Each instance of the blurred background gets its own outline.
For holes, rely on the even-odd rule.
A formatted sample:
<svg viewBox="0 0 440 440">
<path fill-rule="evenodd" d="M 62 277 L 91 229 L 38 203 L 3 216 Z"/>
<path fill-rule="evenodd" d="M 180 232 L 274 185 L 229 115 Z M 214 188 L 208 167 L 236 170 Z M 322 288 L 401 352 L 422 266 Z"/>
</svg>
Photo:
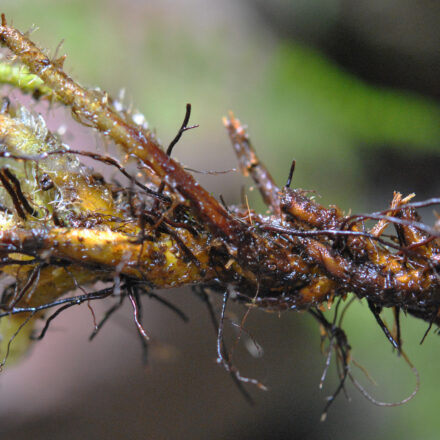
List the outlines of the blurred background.
<svg viewBox="0 0 440 440">
<path fill-rule="evenodd" d="M 2 11 L 22 31 L 39 26 L 32 38 L 53 55 L 60 40 L 65 39 L 60 54 L 68 54 L 65 68 L 85 86 L 99 86 L 116 97 L 124 88 L 126 104 L 141 110 L 166 146 L 174 136 L 183 118 L 186 102 L 193 103 L 192 121 L 201 127 L 186 134 L 173 153 L 182 163 L 199 170 L 235 168 L 236 161 L 220 119 L 230 109 L 247 125 L 256 150 L 280 185 L 285 181 L 292 158 L 297 160 L 293 186 L 317 191 L 323 204 L 338 204 L 342 209 L 363 212 L 386 208 L 394 190 L 417 193 L 417 200 L 439 196 L 440 136 L 440 3 L 427 0 L 234 0 L 128 0 L 62 1 L 2 0 Z M 190 315 L 186 325 L 157 303 L 146 299 L 144 324 L 154 339 L 147 368 L 141 362 L 141 351 L 130 309 L 120 310 L 91 344 L 87 339 L 94 326 L 86 306 L 68 310 L 55 322 L 48 334 L 17 367 L 6 368 L 0 375 L 0 435 L 2 439 L 74 439 L 81 438 L 171 439 L 367 438 L 438 439 L 437 410 L 440 399 L 437 394 L 439 349 L 438 336 L 432 332 L 422 346 L 418 345 L 427 325 L 408 316 L 402 320 L 404 348 L 421 374 L 421 391 L 409 404 L 393 408 L 379 408 L 366 401 L 349 383 L 347 389 L 350 400 L 341 395 L 331 409 L 325 423 L 318 422 L 326 400 L 337 385 L 335 370 L 331 369 L 323 391 L 317 389 L 325 360 L 321 355 L 319 328 L 307 314 L 251 312 L 246 325 L 264 350 L 264 357 L 256 359 L 242 352 L 237 360 L 243 374 L 261 379 L 270 389 L 266 393 L 250 388 L 257 405 L 249 407 L 223 369 L 216 364 L 216 340 L 205 309 L 188 289 L 163 294 Z M 409 395 L 416 382 L 408 366 L 392 351 L 365 304 L 354 303 L 343 322 L 356 359 L 378 382 L 372 387 L 359 369 L 353 372 L 378 400 L 396 401 Z M 241 185 L 252 185 L 235 173 L 199 178 L 215 196 L 222 194 L 227 203 L 239 202 Z M 96 134 L 69 121 L 66 139 L 74 147 L 94 148 L 103 144 Z M 39 106 L 53 130 L 71 116 L 65 110 Z M 253 208 L 264 209 L 258 197 L 249 191 Z M 110 303 L 93 304 L 96 314 L 102 314 Z M 245 310 L 233 306 L 231 312 L 239 320 Z M 429 224 L 435 220 L 431 209 L 422 214 Z"/>
</svg>

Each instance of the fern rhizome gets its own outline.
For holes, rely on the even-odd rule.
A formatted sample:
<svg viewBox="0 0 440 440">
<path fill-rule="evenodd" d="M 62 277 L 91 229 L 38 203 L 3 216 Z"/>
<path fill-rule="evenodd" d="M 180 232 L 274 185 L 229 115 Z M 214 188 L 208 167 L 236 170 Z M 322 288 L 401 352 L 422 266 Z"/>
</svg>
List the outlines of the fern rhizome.
<svg viewBox="0 0 440 440">
<path fill-rule="evenodd" d="M 145 346 L 150 338 L 141 323 L 141 295 L 151 295 L 185 319 L 182 312 L 155 293 L 154 289 L 191 285 L 195 293 L 205 302 L 216 329 L 218 361 L 226 370 L 247 398 L 244 382 L 265 388 L 258 380 L 245 377 L 234 367 L 224 343 L 223 332 L 229 299 L 242 303 L 244 307 L 276 311 L 293 310 L 307 311 L 320 323 L 322 339 L 328 341 L 325 376 L 332 353 L 339 368 L 340 384 L 328 401 L 324 413 L 349 379 L 371 400 L 379 404 L 362 389 L 351 373 L 350 346 L 337 318 L 338 309 L 345 301 L 345 308 L 354 298 L 365 299 L 371 312 L 392 345 L 418 375 L 402 350 L 399 315 L 401 311 L 428 322 L 428 329 L 440 323 L 440 231 L 421 222 L 415 209 L 440 204 L 440 198 L 420 201 L 396 192 L 388 209 L 368 214 L 346 215 L 336 206 L 327 208 L 318 204 L 304 190 L 291 188 L 294 161 L 286 185 L 279 188 L 253 150 L 246 131 L 232 113 L 224 122 L 243 174 L 252 176 L 271 215 L 258 214 L 247 206 L 227 206 L 213 197 L 172 156 L 173 147 L 188 128 L 191 110 L 188 104 L 184 120 L 174 140 L 166 149 L 162 149 L 153 132 L 107 93 L 82 87 L 63 71 L 64 57 L 51 60 L 28 37 L 9 25 L 2 14 L 0 43 L 10 51 L 0 65 L 0 83 L 29 94 L 35 99 L 69 107 L 75 120 L 114 142 L 123 151 L 120 159 L 103 154 L 72 150 L 47 128 L 43 117 L 3 96 L 0 112 L 0 275 L 5 282 L 0 305 L 0 353 L 4 363 L 23 352 L 29 340 L 43 338 L 53 319 L 68 307 L 112 296 L 115 303 L 95 327 L 93 337 L 115 310 L 128 300 L 133 307 L 134 321 Z M 84 156 L 114 168 L 128 179 L 129 185 L 110 183 L 80 162 Z M 391 331 L 379 316 L 383 308 L 393 308 L 395 328 Z M 211 302 L 212 295 L 223 296 L 222 307 L 217 316 Z M 99 281 L 107 283 L 107 288 L 96 291 L 89 288 Z M 45 323 L 37 336 L 33 324 L 43 318 Z M 334 317 L 330 322 L 323 313 L 334 305 Z M 370 220 L 377 221 L 371 228 L 365 224 Z"/>
</svg>

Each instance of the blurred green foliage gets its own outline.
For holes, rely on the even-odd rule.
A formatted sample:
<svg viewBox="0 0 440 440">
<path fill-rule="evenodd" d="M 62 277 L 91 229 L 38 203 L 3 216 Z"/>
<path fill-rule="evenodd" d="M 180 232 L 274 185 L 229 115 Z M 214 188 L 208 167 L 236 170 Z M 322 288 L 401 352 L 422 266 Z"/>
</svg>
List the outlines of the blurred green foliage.
<svg viewBox="0 0 440 440">
<path fill-rule="evenodd" d="M 53 51 L 59 40 L 66 39 L 62 52 L 69 53 L 65 69 L 86 84 L 98 85 L 117 95 L 118 87 L 125 86 L 128 102 L 132 100 L 164 138 L 172 138 L 181 121 L 186 101 L 193 104 L 193 121 L 201 124 L 199 131 L 187 142 L 193 153 L 203 150 L 208 169 L 217 156 L 229 155 L 233 165 L 234 159 L 219 118 L 231 108 L 250 128 L 250 133 L 257 151 L 280 183 L 285 180 L 291 159 L 297 158 L 295 185 L 316 189 L 325 196 L 325 201 L 363 207 L 358 195 L 362 192 L 361 165 L 357 150 L 358 145 L 389 145 L 395 148 L 434 152 L 440 151 L 440 106 L 428 99 L 406 92 L 375 87 L 346 72 L 315 51 L 295 43 L 273 40 L 252 26 L 240 31 L 221 21 L 198 32 L 196 19 L 189 23 L 175 16 L 175 10 L 167 14 L 148 15 L 153 10 L 134 2 L 123 8 L 116 2 L 94 1 L 32 1 L 16 0 L 3 3 L 2 10 L 21 29 L 29 28 L 34 22 L 41 29 L 32 38 Z M 410 318 L 403 320 L 405 346 L 422 374 L 422 389 L 416 399 L 400 409 L 380 409 L 383 422 L 382 437 L 405 439 L 415 438 L 434 439 L 436 430 L 437 384 L 438 337 L 431 335 L 420 349 L 418 344 L 427 325 Z M 386 399 L 400 399 L 412 390 L 413 378 L 402 361 L 390 365 L 386 359 L 394 358 L 388 345 L 365 306 L 355 305 L 345 321 L 355 352 L 365 354 L 360 363 L 368 367 L 376 365 L 374 375 L 382 376 L 382 387 L 389 390 Z M 224 144 L 222 151 L 210 149 L 212 144 Z"/>
</svg>

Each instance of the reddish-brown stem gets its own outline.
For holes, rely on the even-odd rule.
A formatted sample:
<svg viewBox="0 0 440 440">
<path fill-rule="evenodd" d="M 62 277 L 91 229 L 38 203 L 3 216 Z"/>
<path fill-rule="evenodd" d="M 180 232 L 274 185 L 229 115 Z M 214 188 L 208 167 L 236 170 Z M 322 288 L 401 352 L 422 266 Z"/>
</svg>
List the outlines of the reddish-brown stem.
<svg viewBox="0 0 440 440">
<path fill-rule="evenodd" d="M 85 119 L 100 131 L 113 139 L 116 143 L 120 145 L 129 156 L 135 157 L 152 168 L 168 185 L 176 190 L 189 200 L 195 211 L 201 219 L 207 222 L 213 232 L 221 234 L 233 242 L 237 236 L 237 232 L 244 230 L 205 189 L 199 185 L 193 177 L 183 169 L 183 167 L 161 150 L 155 139 L 137 126 L 125 120 L 108 105 L 108 99 L 105 94 L 89 91 L 75 83 L 59 66 L 55 64 L 32 42 L 16 29 L 8 27 L 3 13 L 0 31 L 0 41 L 10 49 L 30 71 L 40 77 L 48 87 L 50 87 L 64 104 L 71 107 L 73 112 L 81 119 Z"/>
<path fill-rule="evenodd" d="M 273 213 L 279 217 L 281 215 L 280 200 L 280 191 L 268 170 L 259 160 L 250 142 L 247 132 L 238 119 L 235 118 L 231 111 L 228 118 L 224 118 L 223 122 L 228 131 L 230 139 L 238 160 L 242 172 L 244 176 L 251 175 L 259 190 L 266 205 L 269 206 Z"/>
</svg>

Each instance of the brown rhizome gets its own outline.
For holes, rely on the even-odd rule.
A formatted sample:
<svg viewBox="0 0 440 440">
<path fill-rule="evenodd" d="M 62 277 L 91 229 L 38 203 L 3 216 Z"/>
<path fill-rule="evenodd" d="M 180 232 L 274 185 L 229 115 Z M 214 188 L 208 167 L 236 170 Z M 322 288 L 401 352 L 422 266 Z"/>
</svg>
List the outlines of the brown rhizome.
<svg viewBox="0 0 440 440">
<path fill-rule="evenodd" d="M 185 320 L 185 315 L 155 293 L 154 289 L 191 285 L 207 306 L 217 332 L 218 359 L 244 393 L 243 382 L 265 388 L 259 381 L 242 376 L 232 363 L 223 340 L 224 323 L 228 301 L 232 298 L 250 308 L 280 311 L 287 310 L 306 310 L 320 323 L 323 338 L 328 340 L 326 370 L 333 352 L 340 369 L 340 384 L 323 412 L 344 387 L 347 377 L 357 384 L 351 373 L 350 346 L 336 316 L 330 323 L 323 312 L 333 304 L 336 310 L 352 297 L 365 298 L 374 317 L 393 346 L 403 356 L 400 333 L 400 311 L 406 312 L 433 325 L 438 325 L 440 279 L 437 272 L 440 262 L 440 232 L 420 222 L 416 209 L 439 204 L 440 198 L 414 203 L 412 197 L 395 193 L 390 208 L 365 215 L 345 215 L 338 207 L 325 208 L 314 201 L 305 191 L 290 188 L 295 162 L 284 187 L 278 187 L 254 151 L 244 128 L 232 114 L 223 120 L 243 174 L 252 176 L 271 214 L 257 214 L 246 204 L 236 207 L 218 201 L 199 184 L 190 173 L 171 157 L 174 146 L 189 127 L 190 105 L 178 133 L 167 149 L 163 150 L 152 132 L 137 123 L 120 104 L 102 91 L 85 89 L 72 80 L 62 69 L 64 58 L 52 61 L 24 35 L 9 25 L 2 15 L 0 41 L 27 70 L 27 74 L 40 79 L 24 87 L 37 99 L 46 99 L 70 107 L 75 120 L 99 131 L 121 148 L 124 155 L 120 160 L 101 154 L 70 150 L 46 128 L 43 120 L 4 98 L 0 119 L 1 202 L 0 253 L 2 273 L 16 279 L 3 291 L 0 316 L 11 328 L 2 355 L 6 359 L 17 335 L 24 332 L 37 317 L 47 320 L 38 338 L 43 337 L 52 321 L 64 310 L 74 305 L 111 296 L 117 301 L 96 327 L 91 339 L 117 308 L 128 299 L 133 309 L 135 323 L 145 347 L 149 338 L 141 322 L 140 296 L 146 294 L 164 303 Z M 131 183 L 127 187 L 106 181 L 83 166 L 79 160 L 82 155 L 118 169 Z M 384 307 L 394 308 L 395 331 L 390 331 L 379 315 Z M 210 301 L 215 292 L 223 295 L 221 315 L 216 316 Z M 90 293 L 83 289 L 100 281 L 111 283 L 109 287 Z M 78 288 L 83 293 L 69 298 L 64 295 Z M 368 219 L 378 221 L 372 228 L 367 226 Z M 130 163 L 136 163 L 137 173 L 130 171 Z M 46 311 L 56 307 L 50 316 Z"/>
</svg>

